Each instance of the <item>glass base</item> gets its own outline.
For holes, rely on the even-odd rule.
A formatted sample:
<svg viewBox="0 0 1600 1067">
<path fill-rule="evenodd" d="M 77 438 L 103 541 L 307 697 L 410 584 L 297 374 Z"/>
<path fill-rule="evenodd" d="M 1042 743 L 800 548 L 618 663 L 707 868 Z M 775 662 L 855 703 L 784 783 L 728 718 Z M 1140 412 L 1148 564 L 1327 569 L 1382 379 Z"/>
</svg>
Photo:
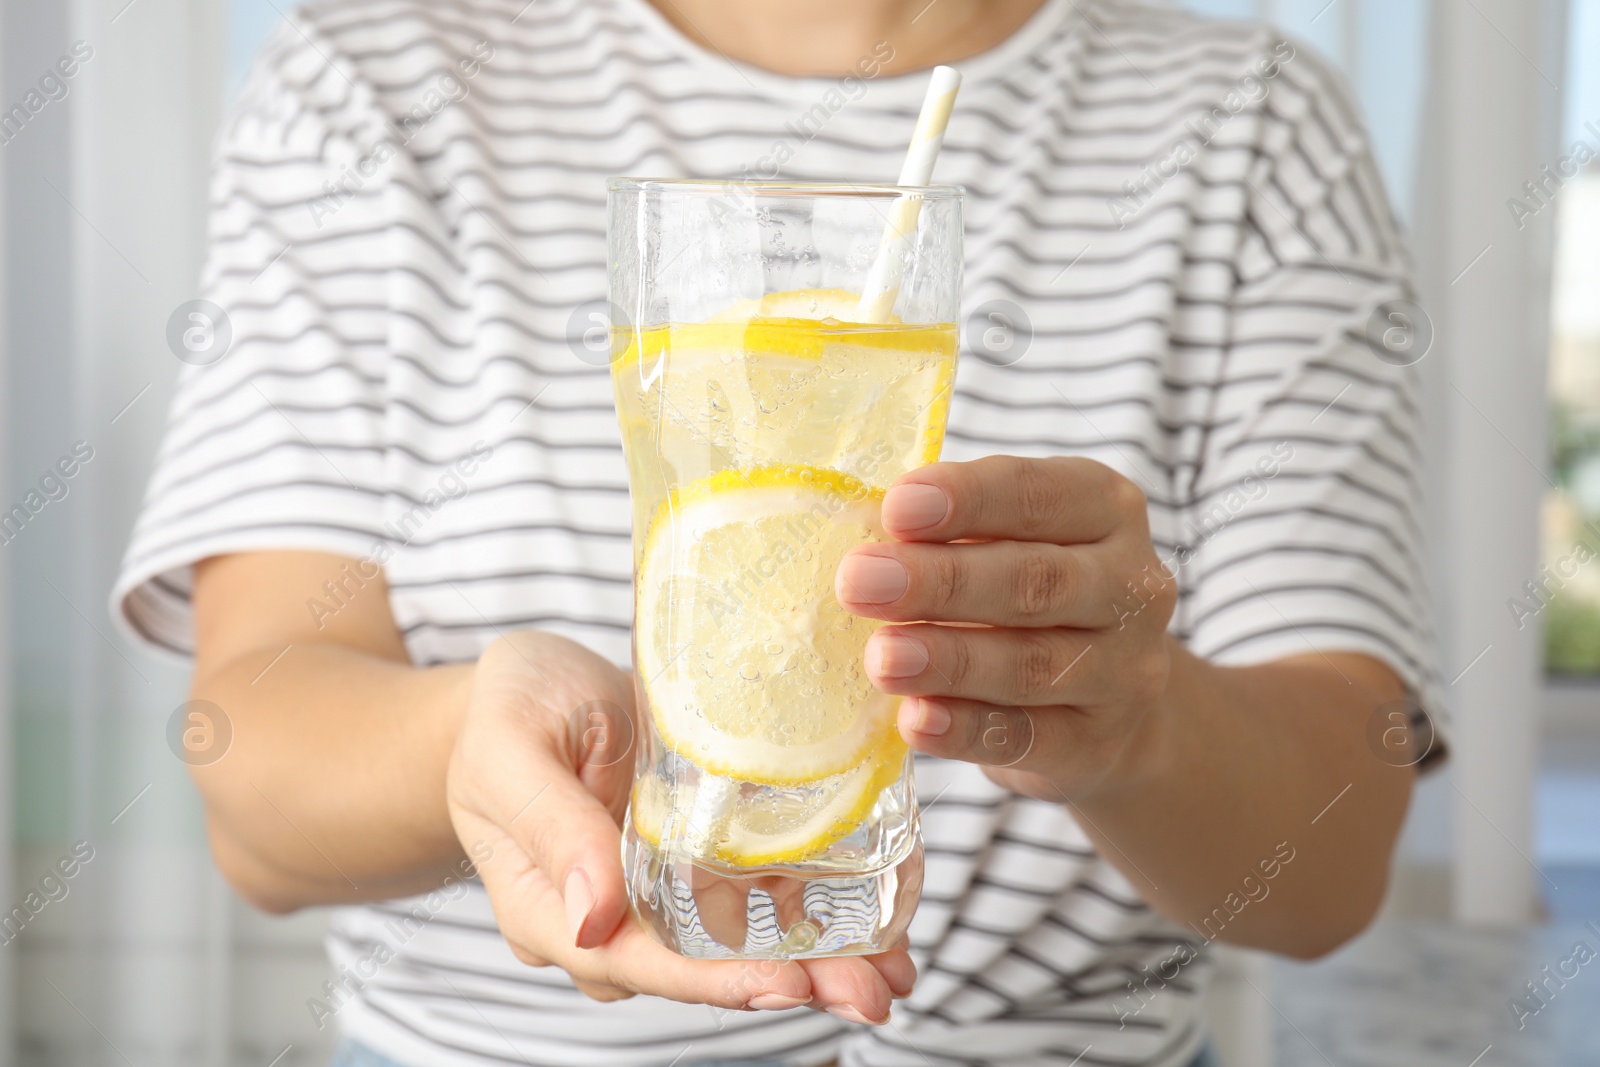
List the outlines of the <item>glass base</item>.
<svg viewBox="0 0 1600 1067">
<path fill-rule="evenodd" d="M 684 957 L 696 959 L 796 959 L 873 954 L 887 950 L 902 939 L 919 899 L 924 870 L 923 850 L 917 833 L 906 834 L 904 849 L 888 863 L 871 871 L 814 873 L 787 867 L 741 870 L 699 860 L 670 860 L 629 826 L 624 839 L 624 860 L 634 910 L 655 938 Z"/>
</svg>

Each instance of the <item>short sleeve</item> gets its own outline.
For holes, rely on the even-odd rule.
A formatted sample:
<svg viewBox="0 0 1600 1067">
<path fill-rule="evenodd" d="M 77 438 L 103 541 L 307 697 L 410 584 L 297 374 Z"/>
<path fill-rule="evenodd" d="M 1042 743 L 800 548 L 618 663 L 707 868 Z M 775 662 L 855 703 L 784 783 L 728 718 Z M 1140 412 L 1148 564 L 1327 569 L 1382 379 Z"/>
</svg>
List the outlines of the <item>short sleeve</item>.
<svg viewBox="0 0 1600 1067">
<path fill-rule="evenodd" d="M 140 640 L 180 655 L 192 652 L 192 564 L 215 554 L 291 547 L 366 557 L 382 534 L 386 304 L 381 252 L 394 219 L 394 200 L 378 183 L 363 191 L 334 180 L 365 158 L 361 145 L 373 126 L 370 98 L 333 65 L 309 22 L 292 15 L 259 59 L 223 132 L 212 183 L 207 257 L 197 304 L 180 309 L 168 338 L 184 363 L 155 467 L 112 598 L 113 614 Z"/>
<path fill-rule="evenodd" d="M 1416 316 L 1391 302 L 1411 299 L 1408 262 L 1362 128 L 1335 77 L 1302 48 L 1282 69 L 1267 100 L 1260 152 L 1247 180 L 1247 219 L 1235 264 L 1239 282 L 1232 309 L 1232 338 L 1192 488 L 1183 498 L 1176 569 L 1185 595 L 1175 627 L 1195 652 L 1221 664 L 1251 664 L 1291 656 L 1348 651 L 1371 655 L 1390 666 L 1410 690 L 1413 720 L 1426 715 L 1435 730 L 1429 761 L 1442 754 L 1447 729 L 1423 559 L 1420 412 L 1409 338 L 1391 333 Z M 1412 322 L 1410 343 L 1425 338 L 1426 328 Z M 1369 322 L 1384 324 L 1370 341 Z"/>
</svg>

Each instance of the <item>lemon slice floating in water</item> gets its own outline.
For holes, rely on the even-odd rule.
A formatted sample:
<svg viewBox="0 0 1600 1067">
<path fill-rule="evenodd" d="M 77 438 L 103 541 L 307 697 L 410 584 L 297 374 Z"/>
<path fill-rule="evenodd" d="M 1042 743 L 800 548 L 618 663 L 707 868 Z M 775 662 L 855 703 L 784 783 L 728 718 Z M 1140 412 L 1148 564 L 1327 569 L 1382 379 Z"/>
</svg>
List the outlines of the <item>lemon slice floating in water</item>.
<svg viewBox="0 0 1600 1067">
<path fill-rule="evenodd" d="M 856 312 L 857 296 L 840 290 L 795 290 L 737 302 L 705 322 L 669 324 L 615 332 L 613 371 L 624 435 L 642 441 L 660 436 L 660 448 L 669 449 L 679 440 L 703 448 L 708 441 L 729 466 L 756 467 L 788 461 L 844 470 L 885 488 L 899 473 L 937 460 L 954 380 L 957 342 L 954 324 L 861 323 L 848 321 Z M 819 424 L 832 428 L 818 435 Z"/>
<path fill-rule="evenodd" d="M 719 813 L 704 825 L 675 826 L 675 840 L 695 858 L 716 860 L 732 866 L 751 867 L 802 862 L 815 857 L 859 828 L 883 790 L 894 783 L 904 767 L 906 747 L 896 735 L 882 745 L 874 757 L 840 774 L 813 783 L 780 791 L 741 788 L 740 783 L 701 774 L 697 789 L 678 817 L 694 824 L 702 807 Z M 650 774 L 636 782 L 629 812 L 638 834 L 659 850 L 671 804 L 666 783 L 660 774 Z M 715 799 L 705 805 L 695 804 L 703 793 Z"/>
<path fill-rule="evenodd" d="M 837 565 L 851 547 L 884 538 L 878 516 L 882 491 L 840 472 L 807 467 L 786 466 L 720 472 L 669 493 L 651 524 L 639 563 L 636 657 L 651 712 L 664 744 L 706 772 L 746 782 L 779 785 L 813 782 L 863 765 L 893 736 L 898 699 L 876 690 L 861 667 L 866 641 L 881 622 L 849 614 L 833 594 Z"/>
</svg>

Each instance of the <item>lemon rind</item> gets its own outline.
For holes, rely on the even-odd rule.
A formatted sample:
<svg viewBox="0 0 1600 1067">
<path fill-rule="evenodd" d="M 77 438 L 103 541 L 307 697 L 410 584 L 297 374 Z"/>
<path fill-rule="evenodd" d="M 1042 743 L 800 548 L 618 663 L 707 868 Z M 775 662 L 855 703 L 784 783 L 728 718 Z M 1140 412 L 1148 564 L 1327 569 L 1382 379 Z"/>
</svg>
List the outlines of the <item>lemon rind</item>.
<svg viewBox="0 0 1600 1067">
<path fill-rule="evenodd" d="M 614 326 L 612 333 L 612 365 L 614 370 L 667 353 L 701 350 L 746 353 L 752 355 L 774 354 L 809 360 L 819 360 L 829 346 L 839 345 L 933 355 L 952 355 L 956 345 L 955 324 L 869 324 L 787 317 L 742 320 L 666 324 L 638 330 Z"/>
<path fill-rule="evenodd" d="M 870 766 L 865 783 L 859 788 L 845 813 L 828 817 L 825 825 L 806 836 L 798 843 L 786 843 L 784 847 L 742 851 L 726 833 L 704 858 L 742 869 L 799 863 L 815 858 L 859 828 L 878 801 L 884 789 L 893 785 L 905 771 L 906 746 L 896 733 L 890 737 L 862 768 L 865 773 Z M 651 775 L 636 782 L 630 802 L 629 818 L 638 835 L 654 849 L 661 850 L 662 816 L 652 821 L 648 806 L 640 802 L 641 796 L 656 779 Z M 819 813 L 805 825 L 827 816 L 824 811 Z M 738 820 L 736 810 L 729 824 L 736 827 Z M 792 838 L 802 835 L 795 832 L 785 836 Z M 660 800 L 657 806 L 664 807 L 666 801 Z"/>
</svg>

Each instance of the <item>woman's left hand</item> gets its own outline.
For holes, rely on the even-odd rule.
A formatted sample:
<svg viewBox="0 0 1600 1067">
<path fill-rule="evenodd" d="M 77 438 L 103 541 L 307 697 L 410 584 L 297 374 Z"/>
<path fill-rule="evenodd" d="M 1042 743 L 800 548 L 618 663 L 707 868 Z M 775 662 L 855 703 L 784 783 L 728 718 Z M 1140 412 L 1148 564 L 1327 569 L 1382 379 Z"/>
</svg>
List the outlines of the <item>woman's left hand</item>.
<svg viewBox="0 0 1600 1067">
<path fill-rule="evenodd" d="M 1176 604 L 1176 583 L 1152 547 L 1144 494 L 1134 484 L 1102 464 L 1082 458 L 1028 459 L 998 456 L 965 463 L 937 463 L 904 475 L 886 493 L 881 514 L 891 541 L 857 547 L 840 563 L 835 592 L 845 610 L 890 622 L 871 637 L 864 657 L 869 675 L 880 690 L 903 696 L 898 728 L 913 749 L 981 765 L 998 784 L 1040 799 L 1077 801 L 1128 776 L 1136 754 L 1157 745 L 1173 653 L 1166 627 Z"/>
</svg>

